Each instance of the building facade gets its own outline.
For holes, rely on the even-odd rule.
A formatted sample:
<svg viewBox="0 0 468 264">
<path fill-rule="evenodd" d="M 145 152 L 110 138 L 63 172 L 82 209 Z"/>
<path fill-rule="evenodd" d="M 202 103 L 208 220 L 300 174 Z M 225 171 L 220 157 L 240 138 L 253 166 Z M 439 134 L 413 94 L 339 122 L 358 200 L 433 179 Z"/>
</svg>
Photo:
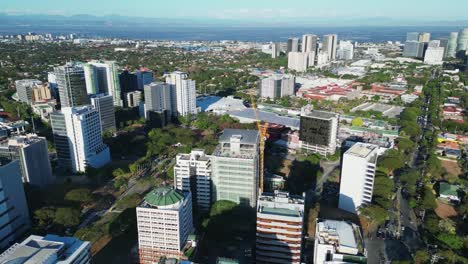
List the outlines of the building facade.
<svg viewBox="0 0 468 264">
<path fill-rule="evenodd" d="M 175 86 L 173 85 L 161 82 L 154 82 L 144 86 L 145 104 L 145 108 L 146 112 L 150 111 L 154 111 L 159 112 L 168 111 L 171 116 L 176 109 L 173 105 L 174 101 L 172 97 L 174 94 Z"/>
<path fill-rule="evenodd" d="M 77 64 L 73 63 L 67 63 L 66 65 L 57 67 L 54 68 L 54 73 L 56 77 L 57 85 L 59 93 L 60 102 L 62 107 L 71 107 L 85 105 L 90 103 L 89 99 L 87 95 L 85 76 L 83 67 Z"/>
<path fill-rule="evenodd" d="M 133 91 L 125 93 L 124 102 L 124 106 L 128 108 L 132 108 L 137 107 L 139 106 L 141 101 L 142 101 L 142 92 L 140 91 Z"/>
<path fill-rule="evenodd" d="M 21 102 L 25 103 L 30 104 L 34 102 L 33 91 L 36 86 L 42 85 L 42 82 L 38 80 L 34 79 L 22 79 L 24 80 L 19 80 L 15 81 L 15 83 L 18 99 Z"/>
<path fill-rule="evenodd" d="M 273 75 L 273 76 L 263 79 L 260 84 L 260 94 L 262 98 L 269 98 L 274 100 L 285 96 L 289 96 L 294 95 L 295 77 L 288 75 Z"/>
<path fill-rule="evenodd" d="M 2 202 L 0 209 L 0 249 L 2 250 L 7 248 L 19 238 L 27 232 L 30 226 L 29 211 L 23 186 L 20 164 L 18 160 L 8 161 L 10 160 L 0 159 L 0 199 Z"/>
<path fill-rule="evenodd" d="M 253 130 L 225 129 L 219 139 L 219 143 L 212 156 L 212 181 L 213 183 L 212 196 L 213 201 L 226 200 L 232 201 L 240 205 L 255 208 L 258 196 L 259 182 L 259 131 Z"/>
<path fill-rule="evenodd" d="M 171 85 L 175 85 L 174 95 L 172 96 L 175 103 L 173 107 L 177 111 L 177 115 L 186 116 L 191 114 L 193 115 L 197 114 L 196 99 L 196 84 L 194 80 L 188 79 L 187 73 L 177 71 L 173 72 L 166 76 L 166 83 Z"/>
<path fill-rule="evenodd" d="M 352 60 L 354 56 L 354 45 L 349 41 L 340 41 L 336 57 L 340 60 Z"/>
<path fill-rule="evenodd" d="M 301 113 L 299 134 L 300 144 L 302 149 L 323 155 L 332 155 L 335 153 L 337 145 L 338 121 L 338 115 L 334 113 L 311 110 L 304 108 Z"/>
<path fill-rule="evenodd" d="M 445 48 L 441 47 L 428 47 L 425 53 L 424 59 L 424 63 L 426 64 L 433 65 L 442 65 L 443 63 L 444 56 L 445 52 Z"/>
<path fill-rule="evenodd" d="M 140 263 L 145 264 L 157 263 L 162 256 L 173 258 L 182 258 L 182 250 L 190 233 L 193 232 L 192 207 L 192 200 L 190 192 L 184 192 L 167 187 L 162 187 L 151 191 L 146 195 L 142 203 L 136 208 L 137 218 L 138 240 Z"/>
<path fill-rule="evenodd" d="M 288 69 L 293 70 L 297 72 L 306 72 L 308 67 L 314 65 L 309 65 L 310 61 L 309 57 L 310 58 L 315 58 L 315 53 L 292 52 L 289 52 L 288 55 Z"/>
<path fill-rule="evenodd" d="M 323 43 L 322 50 L 326 52 L 327 52 L 329 61 L 332 61 L 336 59 L 337 48 L 338 40 L 338 36 L 335 34 L 331 34 L 327 35 L 324 35 L 323 39 Z"/>
<path fill-rule="evenodd" d="M 451 58 L 455 58 L 456 56 L 457 46 L 458 36 L 458 32 L 451 32 L 449 36 L 448 43 L 446 51 L 446 57 Z"/>
<path fill-rule="evenodd" d="M 205 154 L 204 150 L 194 149 L 188 154 L 178 154 L 176 157 L 176 163 L 174 167 L 174 173 L 175 187 L 180 190 L 192 193 L 192 201 L 193 207 L 203 212 L 208 212 L 211 205 L 211 165 L 211 157 Z"/>
<path fill-rule="evenodd" d="M 302 49 L 301 49 L 303 53 L 316 53 L 318 40 L 317 36 L 313 34 L 304 34 L 302 40 Z"/>
<path fill-rule="evenodd" d="M 362 143 L 357 143 L 344 153 L 343 157 L 341 175 L 339 201 L 339 208 L 356 214 L 360 206 L 368 204 L 372 201 L 375 174 L 379 148 L 377 145 Z"/>
<path fill-rule="evenodd" d="M 112 96 L 113 100 L 113 104 L 116 106 L 123 106 L 123 94 L 121 90 L 119 75 L 118 70 L 118 66 L 115 61 L 91 61 L 84 65 L 86 85 L 88 94 L 93 94 L 106 93 Z"/>
<path fill-rule="evenodd" d="M 153 72 L 146 68 L 140 68 L 139 70 L 135 72 L 137 79 L 138 90 L 143 90 L 145 85 L 147 85 L 153 82 L 154 81 Z"/>
<path fill-rule="evenodd" d="M 292 52 L 299 52 L 299 38 L 289 38 L 287 44 L 287 53 Z"/>
<path fill-rule="evenodd" d="M 38 187 L 44 187 L 54 182 L 48 151 L 48 144 L 46 139 L 33 134 L 29 134 L 25 136 L 18 136 L 10 138 L 0 142 L 0 157 L 11 160 L 18 160 L 20 165 L 23 182 L 25 182 Z"/>
<path fill-rule="evenodd" d="M 299 196 L 293 196 L 286 192 L 275 191 L 275 193 L 265 193 L 259 197 L 257 204 L 256 223 L 256 258 L 255 263 L 259 264 L 264 263 L 295 264 L 300 264 L 301 262 L 304 213 L 304 198 Z"/>
<path fill-rule="evenodd" d="M 91 96 L 91 103 L 94 108 L 98 111 L 101 129 L 102 132 L 111 131 L 116 131 L 116 121 L 115 116 L 114 101 L 112 95 L 102 94 L 99 94 Z"/>
</svg>

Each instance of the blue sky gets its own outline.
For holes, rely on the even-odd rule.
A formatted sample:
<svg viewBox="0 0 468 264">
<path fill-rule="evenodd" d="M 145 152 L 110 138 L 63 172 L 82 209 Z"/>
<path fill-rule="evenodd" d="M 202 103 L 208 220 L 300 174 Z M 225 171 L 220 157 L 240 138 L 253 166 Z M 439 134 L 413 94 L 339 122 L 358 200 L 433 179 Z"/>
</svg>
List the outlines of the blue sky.
<svg viewBox="0 0 468 264">
<path fill-rule="evenodd" d="M 381 17 L 413 19 L 447 20 L 468 19 L 468 0 L 323 0 L 140 0 L 136 1 L 124 0 L 0 0 L 0 13 L 17 14 L 48 14 L 71 15 L 77 14 L 106 15 L 114 14 L 123 16 L 189 18 L 251 20 L 261 21 L 267 19 L 279 21 L 283 19 L 294 18 L 298 19 L 305 18 L 348 18 Z"/>
</svg>

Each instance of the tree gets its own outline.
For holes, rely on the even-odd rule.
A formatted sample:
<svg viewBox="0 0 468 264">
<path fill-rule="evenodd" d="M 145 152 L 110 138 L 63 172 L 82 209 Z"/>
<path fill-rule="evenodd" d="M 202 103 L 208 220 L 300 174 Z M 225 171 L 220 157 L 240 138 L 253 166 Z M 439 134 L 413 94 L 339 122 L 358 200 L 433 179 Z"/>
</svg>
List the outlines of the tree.
<svg viewBox="0 0 468 264">
<path fill-rule="evenodd" d="M 73 227 L 79 225 L 80 221 L 80 212 L 78 209 L 66 207 L 61 207 L 63 208 L 58 208 L 55 213 L 54 223 L 65 226 L 66 227 Z"/>
<path fill-rule="evenodd" d="M 415 143 L 411 140 L 407 138 L 404 138 L 400 137 L 396 139 L 397 143 L 398 149 L 404 152 L 408 152 L 415 148 Z"/>
<path fill-rule="evenodd" d="M 65 198 L 65 200 L 76 202 L 84 203 L 85 204 L 89 203 L 93 201 L 93 197 L 92 193 L 89 189 L 85 188 L 78 188 L 80 189 L 75 189 L 70 191 L 66 193 Z"/>
<path fill-rule="evenodd" d="M 373 192 L 373 201 L 377 204 L 384 208 L 387 208 L 391 206 L 391 198 L 394 192 L 393 193 L 394 185 L 393 180 L 388 177 L 386 176 L 388 175 L 383 175 L 377 176 L 376 174 Z"/>
<path fill-rule="evenodd" d="M 460 237 L 455 234 L 443 233 L 442 233 L 437 236 L 437 238 L 438 240 L 450 248 L 450 249 L 457 250 L 461 249 L 463 246 L 463 241 Z"/>
<path fill-rule="evenodd" d="M 379 165 L 392 171 L 396 169 L 402 168 L 405 164 L 404 156 L 400 153 L 397 151 L 392 149 L 392 150 L 387 151 L 384 156 L 381 157 L 379 161 Z"/>
<path fill-rule="evenodd" d="M 423 193 L 423 198 L 421 202 L 422 209 L 423 208 L 427 210 L 428 209 L 435 209 L 437 206 L 435 198 L 436 200 L 436 198 L 432 190 L 432 188 L 426 186 Z"/>
<path fill-rule="evenodd" d="M 361 127 L 363 126 L 363 119 L 359 117 L 355 118 L 352 121 L 352 126 Z"/>
<path fill-rule="evenodd" d="M 382 224 L 388 219 L 389 215 L 387 211 L 383 208 L 377 205 L 373 204 L 370 205 L 362 207 L 359 209 L 359 213 L 363 216 L 367 218 L 376 225 L 378 225 Z"/>
<path fill-rule="evenodd" d="M 34 212 L 34 220 L 35 218 L 38 222 L 38 224 L 41 228 L 45 228 L 50 225 L 54 222 L 55 214 L 55 208 L 51 207 L 44 207 L 39 209 Z"/>
<path fill-rule="evenodd" d="M 122 176 L 126 173 L 125 172 L 122 168 L 117 168 L 119 169 L 115 169 L 112 173 L 113 177 L 117 177 Z"/>
</svg>

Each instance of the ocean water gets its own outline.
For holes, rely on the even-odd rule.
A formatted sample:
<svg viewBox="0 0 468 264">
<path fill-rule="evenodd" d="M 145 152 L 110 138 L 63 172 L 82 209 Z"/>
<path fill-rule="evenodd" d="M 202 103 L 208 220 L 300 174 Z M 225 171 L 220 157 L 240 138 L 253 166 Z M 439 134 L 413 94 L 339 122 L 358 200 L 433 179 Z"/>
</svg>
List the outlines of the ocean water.
<svg viewBox="0 0 468 264">
<path fill-rule="evenodd" d="M 414 31 L 421 32 L 431 32 L 431 39 L 442 39 L 448 37 L 449 32 L 453 31 L 457 31 L 461 28 L 452 26 L 430 27 L 374 27 L 370 26 L 352 27 L 250 27 L 207 27 L 156 26 L 152 27 L 138 26 L 115 25 L 103 26 L 90 25 L 86 26 L 69 24 L 59 25 L 39 25 L 27 24 L 25 25 L 0 25 L 0 35 L 11 34 L 24 34 L 29 32 L 42 33 L 51 33 L 55 35 L 75 33 L 79 36 L 86 37 L 101 37 L 127 39 L 156 40 L 203 40 L 207 41 L 230 40 L 263 42 L 276 41 L 286 41 L 288 37 L 299 37 L 303 34 L 308 33 L 313 33 L 318 35 L 331 34 L 338 34 L 339 39 L 343 39 L 361 42 L 371 42 L 404 41 L 406 37 L 406 33 Z"/>
</svg>

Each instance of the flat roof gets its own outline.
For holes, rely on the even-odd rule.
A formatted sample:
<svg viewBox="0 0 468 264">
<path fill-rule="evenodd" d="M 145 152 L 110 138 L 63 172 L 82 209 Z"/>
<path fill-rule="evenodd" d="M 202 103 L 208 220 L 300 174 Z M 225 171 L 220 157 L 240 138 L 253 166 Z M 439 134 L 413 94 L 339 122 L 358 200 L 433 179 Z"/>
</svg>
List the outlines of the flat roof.
<svg viewBox="0 0 468 264">
<path fill-rule="evenodd" d="M 255 144 L 258 142 L 259 138 L 259 132 L 256 130 L 231 129 L 225 129 L 219 139 L 220 144 L 221 143 L 227 143 L 231 142 L 231 138 L 234 136 L 240 136 L 240 143 L 243 144 Z"/>
<path fill-rule="evenodd" d="M 318 232 L 324 232 L 335 233 L 338 237 L 340 246 L 348 247 L 353 248 L 357 248 L 357 244 L 354 232 L 353 226 L 345 221 L 329 220 L 325 220 L 318 223 Z"/>
<path fill-rule="evenodd" d="M 258 110 L 257 109 L 259 119 L 266 122 L 271 123 L 282 125 L 295 129 L 298 129 L 300 126 L 300 121 L 298 118 L 288 117 L 282 116 L 274 113 Z M 231 111 L 227 113 L 232 117 L 235 117 L 251 119 L 251 120 L 256 121 L 256 117 L 254 109 L 248 108 L 243 110 L 237 111 Z"/>
<path fill-rule="evenodd" d="M 377 145 L 362 143 L 355 143 L 348 151 L 347 150 L 345 154 L 364 158 L 366 157 L 374 151 L 374 150 L 379 147 Z"/>
<path fill-rule="evenodd" d="M 310 117 L 324 119 L 329 119 L 337 117 L 337 114 L 335 113 L 323 111 L 312 110 L 307 112 L 303 115 L 301 116 Z"/>
<path fill-rule="evenodd" d="M 263 206 L 260 208 L 260 212 L 264 214 L 267 214 L 284 216 L 299 217 L 300 215 L 299 211 L 285 208 L 277 208 L 265 206 Z"/>
</svg>

